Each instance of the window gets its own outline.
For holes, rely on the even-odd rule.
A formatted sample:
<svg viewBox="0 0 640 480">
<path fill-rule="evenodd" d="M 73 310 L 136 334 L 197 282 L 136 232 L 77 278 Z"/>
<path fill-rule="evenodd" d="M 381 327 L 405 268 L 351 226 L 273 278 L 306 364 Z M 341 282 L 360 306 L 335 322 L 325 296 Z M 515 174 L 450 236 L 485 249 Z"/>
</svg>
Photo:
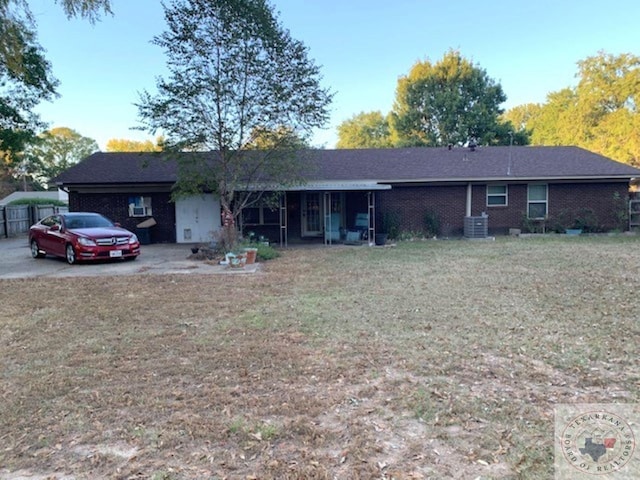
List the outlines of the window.
<svg viewBox="0 0 640 480">
<path fill-rule="evenodd" d="M 548 187 L 544 184 L 530 184 L 528 187 L 528 218 L 533 219 L 541 219 L 545 218 L 547 214 L 548 194 Z"/>
<path fill-rule="evenodd" d="M 265 225 L 269 224 L 276 225 L 280 225 L 280 215 L 279 208 L 272 205 L 267 205 L 261 202 L 261 204 L 250 206 L 252 207 L 247 207 L 242 210 L 242 221 L 244 225 Z"/>
<path fill-rule="evenodd" d="M 144 217 L 152 215 L 151 201 L 151 197 L 136 196 L 134 197 L 129 197 L 128 201 L 129 211 L 129 217 Z"/>
<path fill-rule="evenodd" d="M 487 206 L 507 206 L 507 185 L 487 185 Z"/>
</svg>

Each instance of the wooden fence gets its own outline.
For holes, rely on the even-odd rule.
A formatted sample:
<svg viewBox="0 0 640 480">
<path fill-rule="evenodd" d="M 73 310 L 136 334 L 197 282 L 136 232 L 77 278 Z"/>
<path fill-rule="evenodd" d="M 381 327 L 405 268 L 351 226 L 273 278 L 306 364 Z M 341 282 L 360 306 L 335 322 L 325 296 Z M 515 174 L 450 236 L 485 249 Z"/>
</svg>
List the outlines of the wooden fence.
<svg viewBox="0 0 640 480">
<path fill-rule="evenodd" d="M 0 206 L 0 238 L 6 238 L 19 236 L 28 233 L 30 226 L 40 220 L 52 214 L 66 212 L 69 208 L 50 205 L 15 205 L 11 206 Z"/>
</svg>

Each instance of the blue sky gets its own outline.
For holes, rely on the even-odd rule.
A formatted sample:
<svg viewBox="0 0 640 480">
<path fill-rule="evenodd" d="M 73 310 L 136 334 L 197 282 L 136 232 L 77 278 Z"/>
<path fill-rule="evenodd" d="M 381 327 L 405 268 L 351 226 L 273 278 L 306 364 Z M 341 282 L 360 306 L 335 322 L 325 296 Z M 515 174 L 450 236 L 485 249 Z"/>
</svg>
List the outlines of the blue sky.
<svg viewBox="0 0 640 480">
<path fill-rule="evenodd" d="M 309 55 L 321 68 L 324 86 L 335 92 L 330 123 L 314 137 L 314 145 L 333 149 L 337 140 L 337 125 L 359 113 L 380 110 L 384 115 L 392 109 L 398 77 L 407 73 L 418 60 L 438 61 L 450 49 L 458 50 L 501 84 L 508 98 L 504 109 L 530 102 L 544 102 L 547 94 L 576 84 L 577 62 L 602 50 L 614 54 L 629 52 L 640 56 L 640 2 L 636 0 L 551 0 L 519 1 L 487 0 L 483 2 L 463 0 L 277 0 L 273 3 L 283 25 L 309 48 Z M 67 20 L 53 0 L 29 0 L 38 24 L 39 39 L 60 83 L 60 99 L 40 105 L 38 111 L 51 127 L 68 127 L 96 140 L 103 150 L 110 138 L 151 139 L 151 135 L 130 129 L 138 125 L 136 103 L 140 90 L 154 91 L 156 77 L 165 73 L 166 60 L 162 51 L 151 43 L 151 39 L 165 29 L 162 7 L 158 0 L 113 0 L 114 17 L 105 17 L 95 25 L 79 20 Z"/>
</svg>

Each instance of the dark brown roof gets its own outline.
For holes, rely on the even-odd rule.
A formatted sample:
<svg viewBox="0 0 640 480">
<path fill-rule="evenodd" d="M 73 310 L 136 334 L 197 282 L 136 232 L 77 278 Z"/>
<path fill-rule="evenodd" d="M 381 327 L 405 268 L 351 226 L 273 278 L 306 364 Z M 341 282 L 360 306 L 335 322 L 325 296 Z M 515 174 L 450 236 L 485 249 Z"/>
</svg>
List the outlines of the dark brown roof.
<svg viewBox="0 0 640 480">
<path fill-rule="evenodd" d="M 156 153 L 129 153 L 123 152 L 109 153 L 97 152 L 66 170 L 51 181 L 57 184 L 72 185 L 152 183 L 166 183 L 173 184 L 176 180 L 176 163 L 166 159 Z"/>
<path fill-rule="evenodd" d="M 450 149 L 444 148 L 365 149 L 349 150 L 308 150 L 301 153 L 310 164 L 308 181 L 336 182 L 341 181 L 369 181 L 383 183 L 414 182 L 536 180 L 569 179 L 573 180 L 640 177 L 640 170 L 577 147 L 478 147 L 473 151 L 463 147 Z M 98 153 L 94 154 L 64 172 L 54 180 L 62 186 L 99 184 L 172 183 L 176 180 L 176 169 L 173 161 L 163 159 L 159 154 L 141 153 Z"/>
</svg>

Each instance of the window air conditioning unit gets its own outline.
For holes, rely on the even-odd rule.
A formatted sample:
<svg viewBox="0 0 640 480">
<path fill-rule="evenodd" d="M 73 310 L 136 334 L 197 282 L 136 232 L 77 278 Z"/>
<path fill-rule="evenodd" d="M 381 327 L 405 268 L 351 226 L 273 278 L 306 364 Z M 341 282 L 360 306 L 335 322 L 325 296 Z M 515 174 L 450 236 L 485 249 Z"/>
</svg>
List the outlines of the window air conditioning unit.
<svg viewBox="0 0 640 480">
<path fill-rule="evenodd" d="M 133 207 L 133 215 L 136 216 L 144 216 L 145 214 L 145 207 Z"/>
</svg>

